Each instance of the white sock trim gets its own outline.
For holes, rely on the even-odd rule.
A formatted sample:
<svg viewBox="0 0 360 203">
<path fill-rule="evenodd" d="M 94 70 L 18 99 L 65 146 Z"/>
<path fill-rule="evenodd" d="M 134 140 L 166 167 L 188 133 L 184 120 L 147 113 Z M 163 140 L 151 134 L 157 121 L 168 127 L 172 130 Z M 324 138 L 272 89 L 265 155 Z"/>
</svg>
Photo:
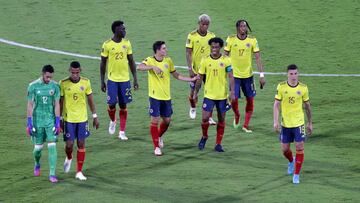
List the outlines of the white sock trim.
<svg viewBox="0 0 360 203">
<path fill-rule="evenodd" d="M 39 145 L 35 144 L 34 147 L 35 151 L 36 149 L 37 151 L 42 150 L 43 146 L 43 144 Z"/>
<path fill-rule="evenodd" d="M 49 144 L 46 146 L 50 147 L 54 146 L 55 148 L 56 144 L 55 142 L 51 143 L 47 143 Z"/>
</svg>

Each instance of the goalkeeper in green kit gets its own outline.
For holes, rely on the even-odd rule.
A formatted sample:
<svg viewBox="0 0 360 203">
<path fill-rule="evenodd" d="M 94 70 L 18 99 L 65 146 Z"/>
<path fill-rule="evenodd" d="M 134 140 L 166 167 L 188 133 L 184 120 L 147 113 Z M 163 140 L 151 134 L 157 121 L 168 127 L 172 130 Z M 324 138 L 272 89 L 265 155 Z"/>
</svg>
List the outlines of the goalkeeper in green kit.
<svg viewBox="0 0 360 203">
<path fill-rule="evenodd" d="M 35 160 L 34 172 L 34 176 L 40 176 L 40 160 L 44 142 L 47 141 L 49 162 L 50 168 L 49 181 L 53 183 L 59 182 L 55 174 L 57 156 L 56 143 L 57 135 L 61 132 L 60 123 L 60 104 L 59 106 L 60 92 L 59 85 L 54 81 L 52 79 L 54 72 L 54 68 L 50 65 L 45 65 L 42 69 L 42 76 L 38 79 L 30 83 L 28 87 L 27 100 L 28 100 L 27 109 L 27 126 L 26 130 L 28 135 L 30 135 L 34 145 L 33 155 Z"/>
</svg>

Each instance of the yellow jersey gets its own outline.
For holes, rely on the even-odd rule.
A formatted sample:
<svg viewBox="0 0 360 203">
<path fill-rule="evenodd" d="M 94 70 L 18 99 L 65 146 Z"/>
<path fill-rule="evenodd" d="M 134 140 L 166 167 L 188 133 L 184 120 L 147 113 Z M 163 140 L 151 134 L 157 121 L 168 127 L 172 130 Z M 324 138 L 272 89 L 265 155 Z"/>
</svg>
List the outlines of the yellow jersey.
<svg viewBox="0 0 360 203">
<path fill-rule="evenodd" d="M 115 82 L 125 82 L 130 80 L 129 73 L 129 68 L 127 55 L 131 55 L 132 53 L 132 47 L 130 41 L 127 39 L 123 38 L 121 42 L 117 43 L 115 42 L 111 39 L 104 42 L 102 46 L 101 55 L 103 57 L 107 57 L 108 79 Z"/>
<path fill-rule="evenodd" d="M 210 55 L 210 46 L 207 44 L 210 39 L 215 37 L 214 33 L 208 31 L 206 35 L 204 36 L 200 35 L 197 30 L 195 30 L 191 32 L 188 35 L 186 43 L 186 48 L 191 48 L 192 50 L 192 67 L 193 71 L 197 74 L 200 67 L 200 63 L 202 58 Z"/>
<path fill-rule="evenodd" d="M 260 51 L 258 43 L 255 37 L 251 36 L 246 36 L 248 37 L 243 40 L 239 39 L 237 35 L 233 35 L 229 36 L 228 37 L 226 41 L 224 50 L 229 52 L 232 63 L 234 77 L 239 78 L 248 78 L 252 76 L 253 75 L 252 62 L 252 54 Z"/>
<path fill-rule="evenodd" d="M 291 128 L 298 127 L 304 125 L 304 121 L 303 102 L 309 101 L 309 94 L 307 86 L 304 84 L 299 82 L 298 85 L 293 87 L 288 84 L 287 81 L 285 81 L 278 84 L 277 88 L 277 92 L 274 99 L 281 101 L 281 125 L 287 128 Z"/>
<path fill-rule="evenodd" d="M 228 95 L 228 89 L 227 73 L 231 71 L 231 61 L 229 57 L 222 55 L 219 59 L 214 59 L 210 56 L 205 57 L 201 62 L 200 68 L 199 70 L 199 74 L 206 75 L 206 79 L 204 87 L 204 97 L 214 100 L 222 100 L 227 99 Z"/>
<path fill-rule="evenodd" d="M 176 71 L 174 67 L 173 61 L 168 57 L 164 57 L 162 61 L 157 61 L 157 59 L 153 56 L 151 57 L 147 57 L 142 63 L 148 66 L 155 66 L 161 69 L 163 71 L 159 74 L 156 74 L 153 70 L 149 70 L 148 73 L 148 83 L 149 97 L 160 100 L 169 100 L 171 99 L 170 88 L 170 73 L 172 73 Z"/>
<path fill-rule="evenodd" d="M 80 82 L 74 83 L 68 78 L 64 79 L 60 81 L 60 96 L 63 97 L 63 107 L 62 116 L 65 121 L 73 123 L 77 123 L 84 122 L 88 120 L 87 109 L 87 105 L 86 101 L 88 95 L 92 94 L 92 90 L 90 80 L 82 76 L 79 81 Z"/>
</svg>

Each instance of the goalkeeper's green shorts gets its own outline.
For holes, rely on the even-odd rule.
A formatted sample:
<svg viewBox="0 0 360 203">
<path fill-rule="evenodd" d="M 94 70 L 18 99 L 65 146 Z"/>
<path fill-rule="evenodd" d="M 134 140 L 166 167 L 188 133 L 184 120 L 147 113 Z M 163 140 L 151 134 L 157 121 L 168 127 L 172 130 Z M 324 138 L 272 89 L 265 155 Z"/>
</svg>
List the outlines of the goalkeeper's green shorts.
<svg viewBox="0 0 360 203">
<path fill-rule="evenodd" d="M 35 131 L 32 136 L 32 140 L 33 144 L 42 144 L 47 141 L 48 142 L 55 142 L 57 141 L 57 137 L 54 132 L 53 129 L 53 127 L 38 127 L 34 129 L 36 130 Z"/>
</svg>

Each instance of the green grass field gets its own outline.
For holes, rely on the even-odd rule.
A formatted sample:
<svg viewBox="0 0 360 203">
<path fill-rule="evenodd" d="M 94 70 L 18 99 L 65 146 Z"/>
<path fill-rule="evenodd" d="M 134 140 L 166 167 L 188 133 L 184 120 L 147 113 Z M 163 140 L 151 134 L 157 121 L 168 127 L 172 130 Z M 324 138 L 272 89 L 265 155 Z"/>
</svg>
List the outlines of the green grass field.
<svg viewBox="0 0 360 203">
<path fill-rule="evenodd" d="M 173 121 L 165 137 L 164 156 L 155 158 L 148 129 L 149 119 L 147 112 L 147 73 L 139 72 L 140 91 L 133 92 L 135 101 L 128 106 L 129 112 L 127 130 L 128 142 L 121 142 L 114 136 L 108 136 L 108 119 L 104 93 L 100 92 L 99 61 L 47 53 L 8 45 L 0 43 L 0 124 L 0 202 L 187 202 L 360 202 L 360 169 L 359 146 L 360 108 L 359 77 L 301 77 L 300 80 L 308 85 L 313 109 L 314 133 L 305 145 L 305 161 L 303 166 L 300 185 L 292 185 L 290 176 L 286 175 L 287 162 L 281 153 L 277 134 L 272 131 L 272 109 L 276 84 L 286 79 L 285 76 L 266 75 L 267 84 L 264 90 L 258 90 L 251 127 L 255 132 L 250 136 L 232 128 L 233 113 L 229 110 L 223 143 L 225 153 L 214 153 L 213 148 L 216 127 L 209 127 L 210 138 L 205 151 L 199 151 L 196 146 L 200 135 L 200 107 L 195 121 L 189 119 L 187 102 L 188 86 L 185 82 L 172 81 Z M 288 63 L 297 63 L 302 73 L 318 73 L 359 74 L 360 20 L 360 2 L 355 0 L 333 1 L 318 0 L 246 1 L 235 0 L 223 1 L 193 1 L 187 0 L 177 1 L 77 1 L 70 3 L 63 1 L 10 1 L 0 0 L 0 38 L 31 45 L 95 56 L 99 56 L 101 43 L 112 36 L 110 25 L 113 20 L 122 19 L 126 22 L 127 36 L 132 42 L 135 60 L 139 61 L 152 54 L 151 45 L 156 40 L 165 40 L 172 58 L 176 65 L 185 65 L 185 40 L 188 32 L 196 28 L 198 14 L 207 13 L 213 18 L 209 29 L 225 39 L 227 35 L 235 33 L 235 21 L 244 18 L 248 20 L 259 43 L 266 72 L 284 72 Z M 67 175 L 61 170 L 64 158 L 63 142 L 58 141 L 58 159 L 57 172 L 60 182 L 54 186 L 47 181 L 48 168 L 47 149 L 42 154 L 42 177 L 33 177 L 32 144 L 25 134 L 26 120 L 26 89 L 29 82 L 39 77 L 41 67 L 45 64 L 53 64 L 56 70 L 55 79 L 59 80 L 67 76 L 67 67 L 71 60 L 79 60 L 84 68 L 83 75 L 91 79 L 101 127 L 98 131 L 92 130 L 92 135 L 87 141 L 87 150 L 84 174 L 88 176 L 86 183 L 74 180 L 76 164 L 74 160 L 71 172 Z M 244 109 L 243 98 L 239 108 Z"/>
</svg>

